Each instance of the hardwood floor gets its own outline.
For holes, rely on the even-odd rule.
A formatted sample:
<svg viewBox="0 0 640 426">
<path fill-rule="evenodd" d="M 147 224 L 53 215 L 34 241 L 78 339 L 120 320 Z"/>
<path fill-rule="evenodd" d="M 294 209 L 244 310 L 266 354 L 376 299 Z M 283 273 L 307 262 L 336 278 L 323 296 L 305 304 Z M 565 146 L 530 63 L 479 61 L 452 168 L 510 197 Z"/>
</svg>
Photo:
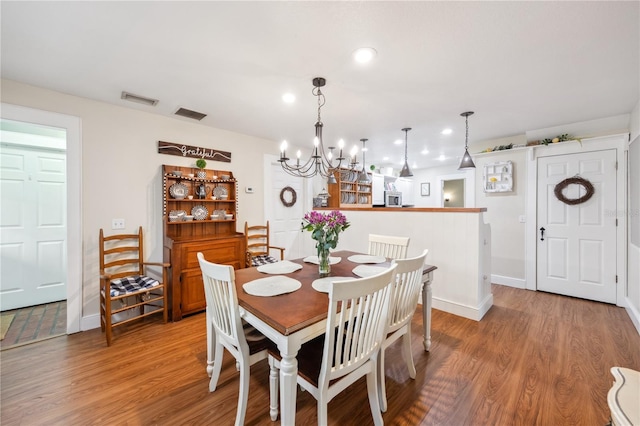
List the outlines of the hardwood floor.
<svg viewBox="0 0 640 426">
<path fill-rule="evenodd" d="M 640 337 L 623 309 L 610 305 L 493 285 L 494 305 L 482 321 L 477 322 L 434 310 L 431 353 L 422 351 L 420 307 L 413 320 L 413 353 L 417 371 L 417 379 L 411 380 L 402 361 L 399 341 L 387 350 L 386 380 L 389 408 L 383 416 L 387 425 L 605 425 L 609 419 L 606 395 L 612 383 L 610 367 L 619 365 L 640 371 Z M 7 350 L 1 353 L 1 425 L 81 425 L 94 424 L 167 425 L 234 424 L 239 380 L 232 358 L 226 354 L 218 388 L 213 394 L 208 392 L 204 313 L 166 324 L 151 320 L 117 334 L 111 347 L 107 347 L 104 336 L 98 329 Z M 329 403 L 330 424 L 338 425 L 363 425 L 372 423 L 364 379 Z M 269 425 L 268 400 L 268 366 L 264 361 L 252 369 L 246 425 Z M 316 402 L 309 394 L 298 391 L 296 422 L 301 425 L 316 425 Z"/>
</svg>

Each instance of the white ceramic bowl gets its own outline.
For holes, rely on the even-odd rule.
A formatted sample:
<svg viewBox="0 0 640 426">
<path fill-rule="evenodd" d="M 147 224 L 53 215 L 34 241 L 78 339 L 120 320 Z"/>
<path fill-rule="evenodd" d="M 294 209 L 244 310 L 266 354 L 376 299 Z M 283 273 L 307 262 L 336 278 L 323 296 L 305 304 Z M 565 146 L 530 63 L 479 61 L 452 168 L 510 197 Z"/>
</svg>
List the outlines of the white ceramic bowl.
<svg viewBox="0 0 640 426">
<path fill-rule="evenodd" d="M 182 171 L 176 170 L 174 170 L 173 173 L 174 176 L 181 177 L 182 175 Z"/>
<path fill-rule="evenodd" d="M 230 175 L 221 175 L 220 178 L 224 180 L 226 180 L 230 179 Z"/>
<path fill-rule="evenodd" d="M 193 215 L 185 215 L 184 217 L 184 221 L 193 221 L 194 217 Z"/>
<path fill-rule="evenodd" d="M 188 177 L 193 178 L 195 175 L 192 173 L 187 174 Z"/>
<path fill-rule="evenodd" d="M 211 219 L 214 220 L 219 220 L 220 217 L 218 216 L 220 215 L 214 214 L 212 216 L 211 214 Z"/>
<path fill-rule="evenodd" d="M 225 214 L 225 219 L 227 220 L 231 220 L 233 218 L 233 214 Z"/>
</svg>

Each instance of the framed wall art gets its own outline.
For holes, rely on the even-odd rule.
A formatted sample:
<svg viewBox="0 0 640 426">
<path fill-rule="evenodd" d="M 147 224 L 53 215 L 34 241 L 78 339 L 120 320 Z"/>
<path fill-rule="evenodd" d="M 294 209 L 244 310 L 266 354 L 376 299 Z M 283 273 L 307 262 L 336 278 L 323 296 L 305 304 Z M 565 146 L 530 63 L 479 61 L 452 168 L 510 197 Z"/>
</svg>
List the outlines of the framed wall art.
<svg viewBox="0 0 640 426">
<path fill-rule="evenodd" d="M 430 183 L 421 183 L 421 196 L 430 196 Z"/>
</svg>

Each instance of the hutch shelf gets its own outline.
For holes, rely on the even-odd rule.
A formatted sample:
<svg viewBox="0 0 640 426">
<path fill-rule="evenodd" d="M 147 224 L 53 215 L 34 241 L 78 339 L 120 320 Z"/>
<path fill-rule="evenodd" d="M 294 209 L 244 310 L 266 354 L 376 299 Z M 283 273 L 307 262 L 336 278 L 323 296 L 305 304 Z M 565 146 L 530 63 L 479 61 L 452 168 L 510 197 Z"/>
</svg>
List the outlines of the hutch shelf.
<svg viewBox="0 0 640 426">
<path fill-rule="evenodd" d="M 168 281 L 170 312 L 171 320 L 176 321 L 181 320 L 183 316 L 205 310 L 206 306 L 202 277 L 197 258 L 197 253 L 202 252 L 207 260 L 217 263 L 230 265 L 237 269 L 244 266 L 245 241 L 243 234 L 236 232 L 237 208 L 237 182 L 230 171 L 204 169 L 205 178 L 197 177 L 199 169 L 179 166 L 163 165 L 162 170 L 163 181 L 164 261 L 171 264 Z"/>
<path fill-rule="evenodd" d="M 337 208 L 346 208 L 344 207 L 359 208 L 372 207 L 372 185 L 371 174 L 368 173 L 369 179 L 368 183 L 358 182 L 359 171 L 345 170 L 335 171 L 334 173 L 337 183 L 333 184 L 329 184 L 329 192 L 330 196 L 328 202 L 328 207 Z"/>
</svg>

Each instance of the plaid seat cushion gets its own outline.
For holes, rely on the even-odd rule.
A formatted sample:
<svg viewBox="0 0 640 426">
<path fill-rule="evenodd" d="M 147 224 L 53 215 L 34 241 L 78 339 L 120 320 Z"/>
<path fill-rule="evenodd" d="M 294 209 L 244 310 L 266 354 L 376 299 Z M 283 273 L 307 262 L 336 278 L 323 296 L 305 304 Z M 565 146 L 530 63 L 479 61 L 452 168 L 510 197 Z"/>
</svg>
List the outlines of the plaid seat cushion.
<svg viewBox="0 0 640 426">
<path fill-rule="evenodd" d="M 262 255 L 260 256 L 256 256 L 252 257 L 252 266 L 259 266 L 264 265 L 270 263 L 275 263 L 279 261 L 277 260 L 271 256 L 267 255 Z"/>
<path fill-rule="evenodd" d="M 111 281 L 110 286 L 110 293 L 112 297 L 124 295 L 137 292 L 141 290 L 152 288 L 159 285 L 158 281 L 152 278 L 145 276 L 132 276 L 128 277 L 125 277 Z"/>
</svg>

